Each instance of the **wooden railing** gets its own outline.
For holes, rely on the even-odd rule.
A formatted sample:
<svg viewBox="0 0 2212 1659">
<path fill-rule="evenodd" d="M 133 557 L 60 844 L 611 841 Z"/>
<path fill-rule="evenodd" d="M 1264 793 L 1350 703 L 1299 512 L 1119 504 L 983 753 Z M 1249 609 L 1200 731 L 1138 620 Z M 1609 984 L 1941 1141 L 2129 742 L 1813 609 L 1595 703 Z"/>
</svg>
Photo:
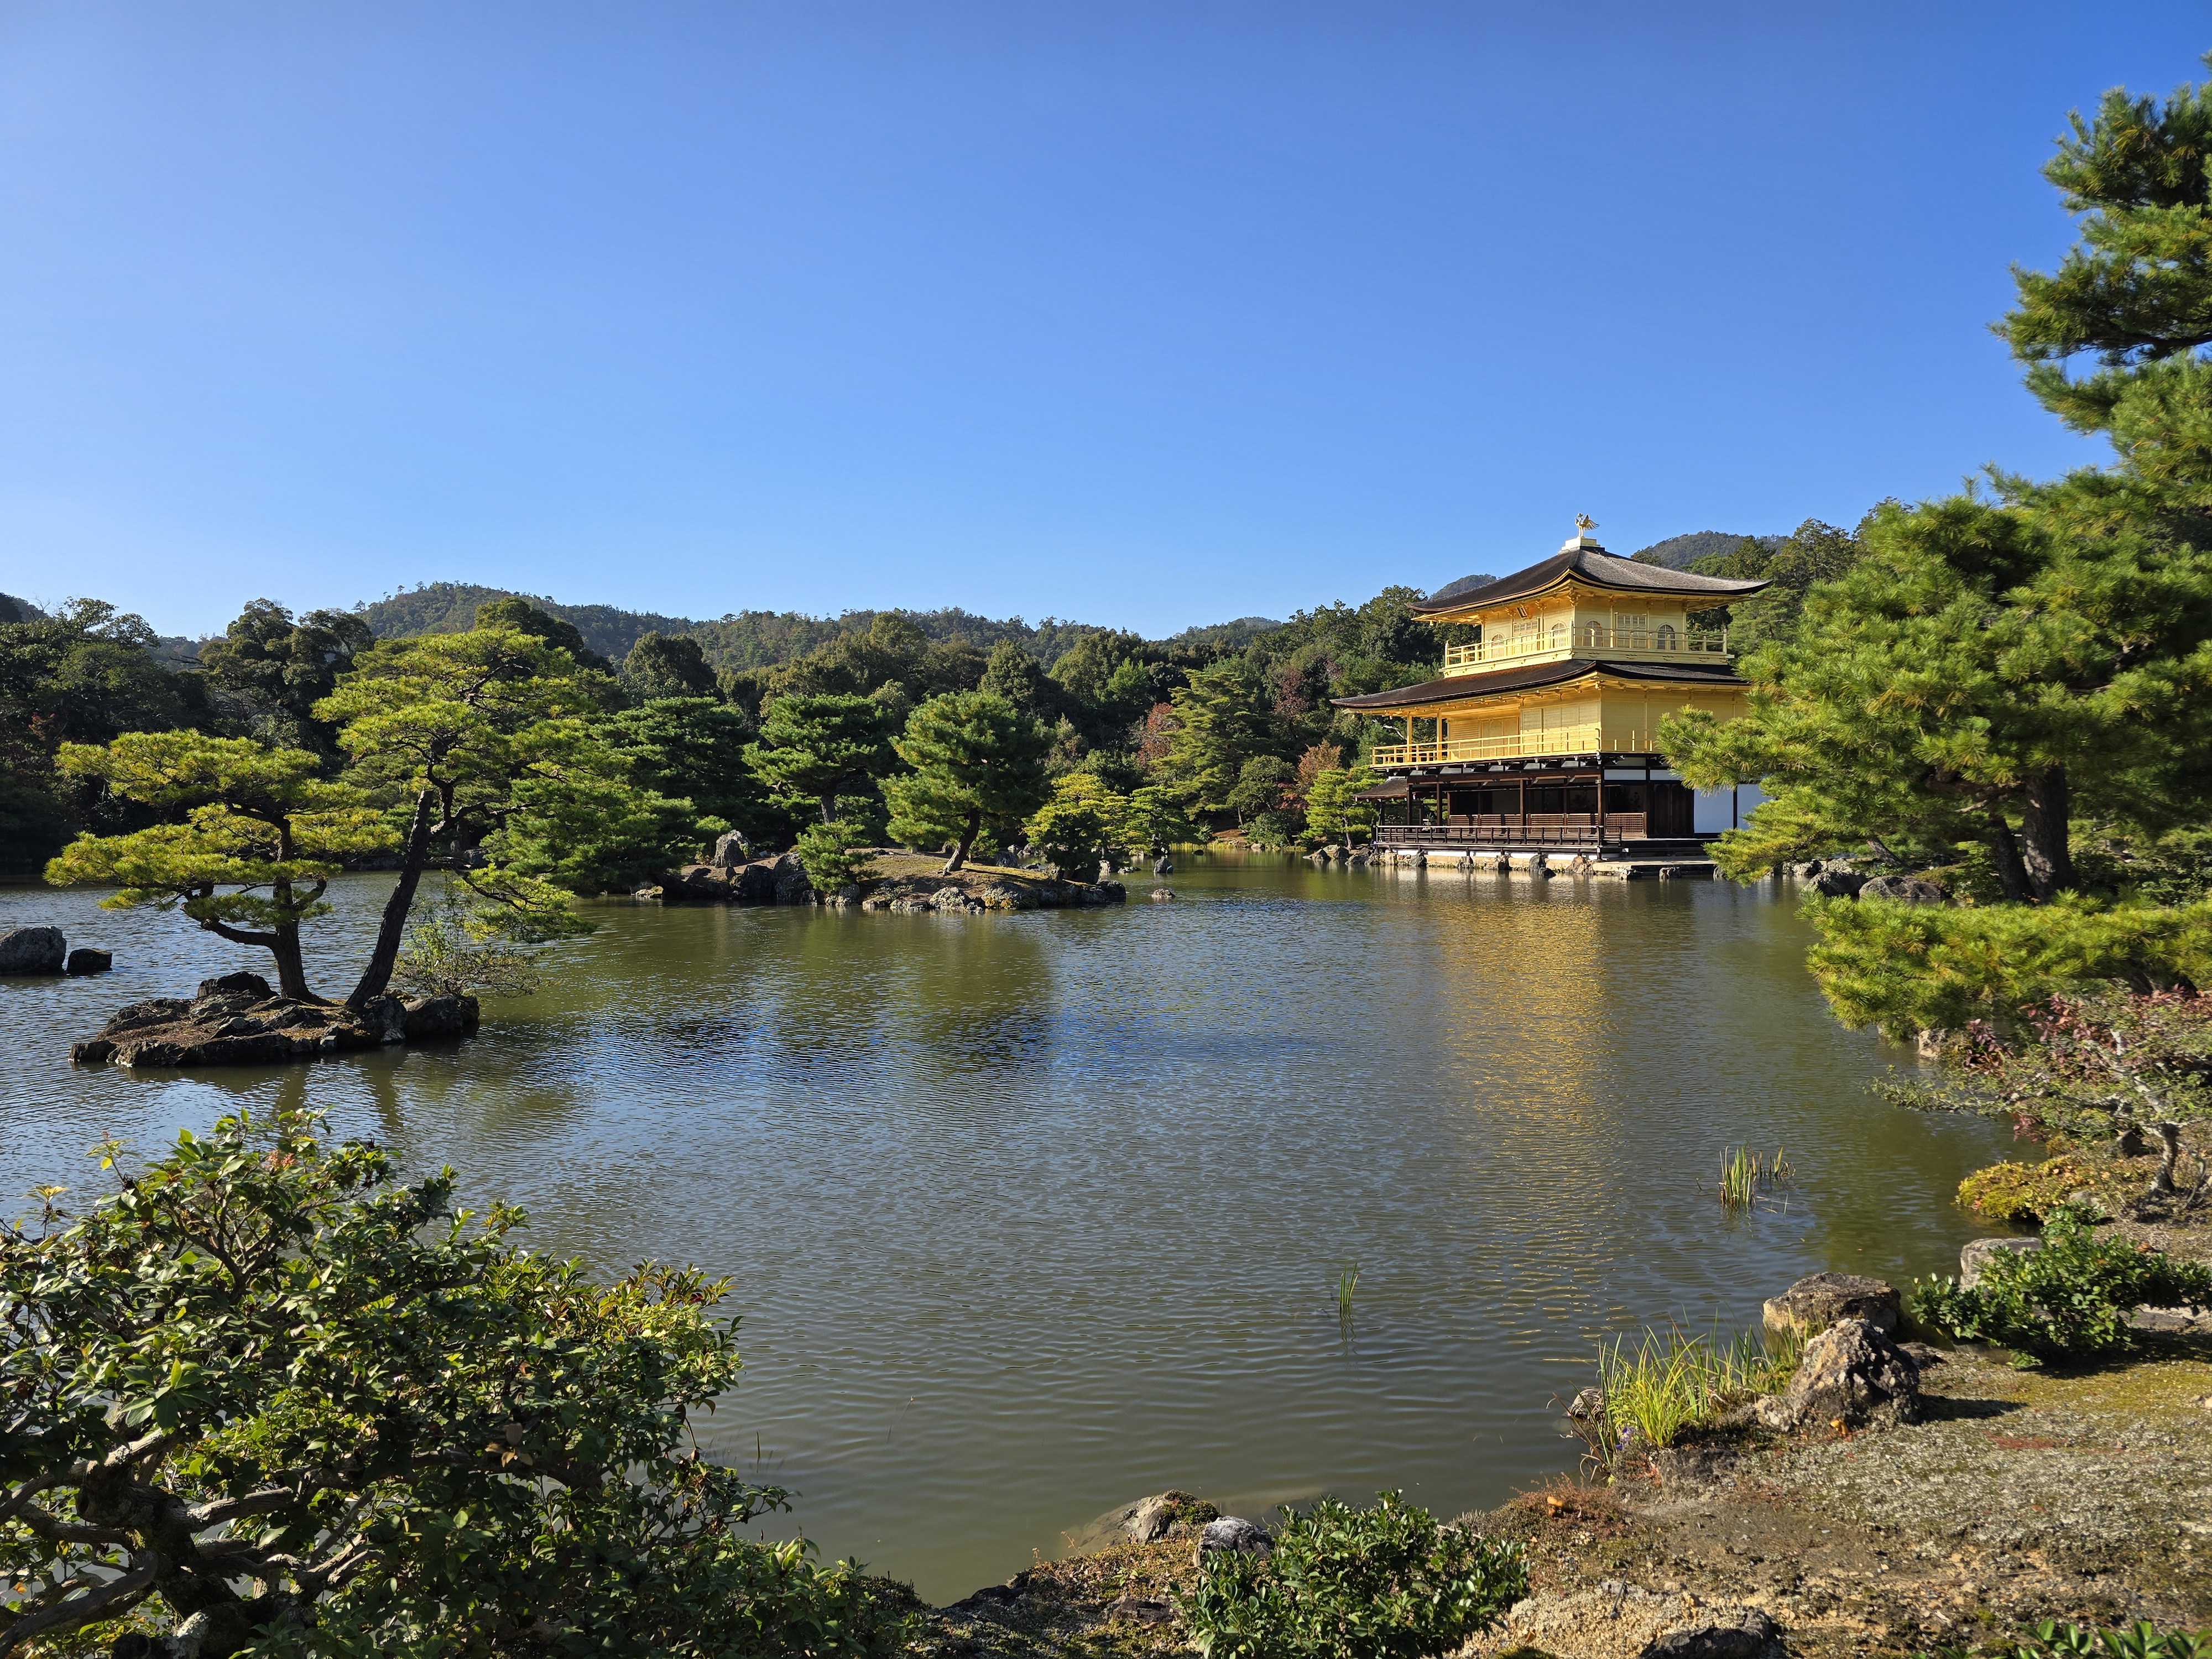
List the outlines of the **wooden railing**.
<svg viewBox="0 0 2212 1659">
<path fill-rule="evenodd" d="M 1369 763 L 1376 767 L 1409 766 L 1604 753 L 1631 754 L 1656 752 L 1649 732 L 1590 725 L 1528 731 L 1495 736 L 1376 746 Z"/>
<path fill-rule="evenodd" d="M 1553 633 L 1548 626 L 1537 633 L 1484 640 L 1474 643 L 1446 647 L 1443 663 L 1445 672 L 1580 650 L 1629 651 L 1680 656 L 1727 656 L 1728 630 L 1693 630 L 1663 625 L 1657 628 L 1620 629 L 1589 622 Z"/>
<path fill-rule="evenodd" d="M 1469 820 L 1411 825 L 1379 824 L 1373 834 L 1377 845 L 1405 847 L 1550 846 L 1601 847 L 1647 838 L 1646 813 L 1606 814 L 1601 832 L 1594 813 L 1500 816 L 1486 815 Z"/>
</svg>

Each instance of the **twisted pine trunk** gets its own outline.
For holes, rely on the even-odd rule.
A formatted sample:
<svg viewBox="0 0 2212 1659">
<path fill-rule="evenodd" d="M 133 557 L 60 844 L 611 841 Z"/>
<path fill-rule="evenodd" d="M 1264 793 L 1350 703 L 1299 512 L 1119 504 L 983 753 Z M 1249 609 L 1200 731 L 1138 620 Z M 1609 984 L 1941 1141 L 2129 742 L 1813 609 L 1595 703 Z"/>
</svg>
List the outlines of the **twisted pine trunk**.
<svg viewBox="0 0 2212 1659">
<path fill-rule="evenodd" d="M 426 788 L 418 797 L 410 830 L 398 882 L 384 908 L 376 944 L 365 972 L 347 1000 L 347 1006 L 357 1012 L 387 989 L 412 903 L 428 855 L 436 792 Z"/>
</svg>

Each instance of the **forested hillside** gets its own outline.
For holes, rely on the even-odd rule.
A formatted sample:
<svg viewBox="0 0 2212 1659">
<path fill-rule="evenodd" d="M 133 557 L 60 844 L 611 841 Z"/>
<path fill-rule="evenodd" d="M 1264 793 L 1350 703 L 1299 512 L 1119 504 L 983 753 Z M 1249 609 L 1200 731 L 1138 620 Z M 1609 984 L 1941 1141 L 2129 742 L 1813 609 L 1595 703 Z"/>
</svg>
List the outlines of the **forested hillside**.
<svg viewBox="0 0 2212 1659">
<path fill-rule="evenodd" d="M 1784 538 L 1778 534 L 1753 537 L 1745 534 L 1707 530 L 1675 536 L 1651 544 L 1631 556 L 1636 561 L 1675 569 L 1688 569 L 1698 560 L 1736 553 L 1747 539 L 1772 546 L 1778 545 Z"/>
<path fill-rule="evenodd" d="M 575 605 L 468 583 L 434 583 L 354 607 L 377 638 L 392 638 L 466 631 L 481 605 L 516 597 L 575 627 L 587 647 L 614 661 L 625 659 L 639 638 L 648 632 L 694 638 L 711 667 L 737 671 L 777 666 L 805 656 L 848 633 L 866 632 L 878 615 L 897 615 L 933 642 L 988 651 L 1010 640 L 1042 662 L 1053 663 L 1096 625 L 1048 618 L 1034 626 L 1018 617 L 1001 620 L 980 617 L 955 607 L 924 612 L 848 610 L 832 618 L 795 612 L 740 611 L 708 621 L 633 611 L 604 605 Z M 1248 617 L 1233 622 L 1188 629 L 1165 643 L 1172 646 L 1240 647 L 1279 623 Z"/>
</svg>

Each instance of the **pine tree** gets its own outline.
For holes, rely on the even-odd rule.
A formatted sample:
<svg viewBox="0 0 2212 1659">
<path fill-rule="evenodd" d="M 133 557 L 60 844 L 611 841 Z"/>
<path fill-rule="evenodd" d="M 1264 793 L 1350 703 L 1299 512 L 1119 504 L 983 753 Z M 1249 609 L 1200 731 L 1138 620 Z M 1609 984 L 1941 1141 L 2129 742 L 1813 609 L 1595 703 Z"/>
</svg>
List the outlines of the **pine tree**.
<svg viewBox="0 0 2212 1659">
<path fill-rule="evenodd" d="M 1262 683 L 1253 667 L 1239 656 L 1190 674 L 1188 684 L 1172 695 L 1175 728 L 1156 769 L 1159 779 L 1200 811 L 1227 810 L 1245 762 L 1274 749 L 1274 738 Z"/>
<path fill-rule="evenodd" d="M 1036 809 L 1050 793 L 1043 762 L 1049 739 L 1036 722 L 989 690 L 945 694 L 915 708 L 895 749 L 913 770 L 886 783 L 884 793 L 892 811 L 890 830 L 906 844 L 920 847 L 956 843 L 943 871 L 948 874 L 961 869 L 981 830 L 1007 831 Z"/>
<path fill-rule="evenodd" d="M 759 741 L 744 751 L 756 773 L 775 788 L 817 803 L 823 824 L 836 822 L 838 797 L 864 792 L 897 765 L 882 706 L 866 696 L 830 693 L 795 693 L 777 697 L 764 714 Z"/>
<path fill-rule="evenodd" d="M 2154 825 L 2191 814 L 2212 799 L 2212 775 L 2199 744 L 2205 665 L 2212 656 L 2212 567 L 2189 550 L 2161 550 L 2139 536 L 2068 537 L 2030 509 L 1959 497 L 1913 508 L 1884 507 L 1868 522 L 1868 556 L 1840 580 L 1813 589 L 1794 640 L 1759 653 L 1744 665 L 1753 688 L 1749 718 L 1718 725 L 1705 714 L 1676 715 L 1662 725 L 1661 744 L 1696 787 L 1759 780 L 1774 799 L 1716 849 L 1732 872 L 1756 875 L 1777 861 L 1866 843 L 1943 863 L 1962 842 L 1984 846 L 2009 900 L 2043 900 L 2074 886 L 2069 825 L 2077 801 L 2123 820 Z"/>
</svg>

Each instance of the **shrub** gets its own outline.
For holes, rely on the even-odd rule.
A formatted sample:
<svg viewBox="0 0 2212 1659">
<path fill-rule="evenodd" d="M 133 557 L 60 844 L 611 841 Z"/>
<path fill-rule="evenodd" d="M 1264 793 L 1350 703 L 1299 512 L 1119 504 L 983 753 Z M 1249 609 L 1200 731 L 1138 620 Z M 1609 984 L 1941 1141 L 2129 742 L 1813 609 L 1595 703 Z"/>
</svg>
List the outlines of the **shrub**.
<svg viewBox="0 0 2212 1659">
<path fill-rule="evenodd" d="M 143 1632 L 192 1621 L 203 1657 L 288 1651 L 327 1659 L 500 1650 L 725 1659 L 798 1654 L 854 1659 L 896 1650 L 908 1615 L 848 1563 L 817 1567 L 805 1543 L 759 1543 L 743 1528 L 786 1497 L 700 1457 L 685 1424 L 736 1382 L 735 1322 L 714 1313 L 727 1286 L 694 1270 L 643 1266 L 612 1285 L 513 1244 L 521 1212 L 496 1204 L 479 1218 L 454 1207 L 452 1171 L 401 1186 L 384 1151 L 366 1143 L 325 1146 L 305 1115 L 255 1121 L 240 1113 L 146 1166 L 75 1218 L 45 1188 L 43 1215 L 0 1231 L 0 1382 L 10 1402 L 0 1463 L 10 1503 L 0 1535 L 0 1570 L 16 1591 L 0 1613 L 0 1650 L 135 1619 L 113 1650 L 144 1652 Z"/>
<path fill-rule="evenodd" d="M 2004 1162 L 1972 1173 L 1960 1183 L 1957 1194 L 1959 1204 L 1990 1218 L 2001 1221 L 2039 1222 L 2058 1211 L 2075 1194 L 2087 1190 L 2098 1193 L 2136 1182 L 2115 1182 L 2113 1169 L 2076 1155 L 2061 1155 L 2033 1164 Z"/>
<path fill-rule="evenodd" d="M 2061 1659 L 2064 1656 L 2095 1656 L 2097 1659 L 2212 1659 L 2212 1632 L 2161 1632 L 2146 1620 L 2127 1629 L 2098 1630 L 2045 1621 L 2037 1626 L 2033 1637 L 1981 1650 L 1991 1659 Z M 1917 1655 L 1915 1659 L 1972 1659 L 1972 1651 L 1961 1645 Z"/>
<path fill-rule="evenodd" d="M 857 881 L 862 871 L 862 862 L 851 856 L 855 849 L 867 843 L 863 830 L 848 823 L 811 825 L 799 836 L 794 850 L 816 892 L 828 894 Z"/>
<path fill-rule="evenodd" d="M 1324 1498 L 1302 1516 L 1286 1509 L 1272 1551 L 1263 1555 L 1221 1551 L 1202 1558 L 1195 1588 L 1176 1598 L 1198 1651 L 1216 1659 L 1408 1659 L 1450 1652 L 1491 1624 L 1528 1589 L 1522 1547 L 1438 1523 L 1428 1512 L 1386 1491 L 1373 1509 L 1358 1509 Z"/>
<path fill-rule="evenodd" d="M 1977 1018 L 2009 1026 L 2032 1004 L 2112 982 L 2147 994 L 2183 982 L 2212 984 L 2212 903 L 2173 908 L 2102 903 L 2065 896 L 2046 905 L 1960 908 L 1860 903 L 1854 900 L 1809 898 L 1803 908 L 1820 939 L 1808 954 L 1808 964 L 1839 1020 L 1854 1029 L 1874 1024 L 1895 1039 L 1909 1041 L 1922 1029 L 1963 1029 Z"/>
<path fill-rule="evenodd" d="M 2039 1250 L 1996 1253 L 1984 1267 L 1978 1285 L 1967 1289 L 1950 1277 L 1915 1279 L 1906 1303 L 1914 1316 L 1959 1337 L 1986 1340 L 2015 1351 L 2017 1364 L 2090 1358 L 2127 1349 L 2133 1342 L 2126 1316 L 2137 1305 L 2203 1304 L 2212 1297 L 2212 1266 L 2181 1261 L 2118 1237 L 2100 1237 L 2074 1206 L 2061 1206 L 2051 1215 Z"/>
</svg>

